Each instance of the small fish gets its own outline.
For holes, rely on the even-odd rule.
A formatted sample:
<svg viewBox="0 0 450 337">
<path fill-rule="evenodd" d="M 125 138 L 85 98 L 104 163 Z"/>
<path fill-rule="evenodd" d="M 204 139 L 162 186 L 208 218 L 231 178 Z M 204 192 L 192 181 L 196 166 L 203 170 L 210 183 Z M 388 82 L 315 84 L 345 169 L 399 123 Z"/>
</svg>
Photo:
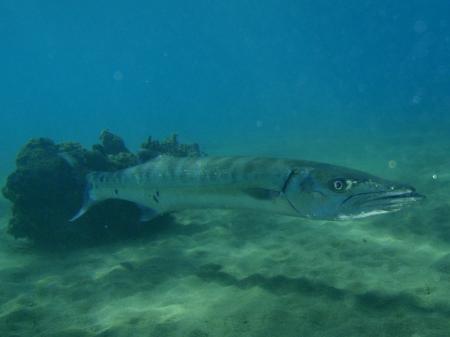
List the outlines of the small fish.
<svg viewBox="0 0 450 337">
<path fill-rule="evenodd" d="M 92 172 L 86 176 L 86 196 L 82 208 L 70 221 L 76 220 L 84 214 L 94 205 L 106 199 L 121 199 L 136 203 L 142 210 L 142 220 L 146 221 L 164 213 L 185 209 L 202 208 L 241 209 L 251 209 L 266 212 L 315 219 L 340 220 L 360 218 L 397 211 L 425 198 L 410 186 L 393 182 L 359 171 L 329 164 L 298 160 L 258 157 L 219 157 L 179 158 L 167 156 L 160 156 L 148 162 L 116 172 Z"/>
</svg>

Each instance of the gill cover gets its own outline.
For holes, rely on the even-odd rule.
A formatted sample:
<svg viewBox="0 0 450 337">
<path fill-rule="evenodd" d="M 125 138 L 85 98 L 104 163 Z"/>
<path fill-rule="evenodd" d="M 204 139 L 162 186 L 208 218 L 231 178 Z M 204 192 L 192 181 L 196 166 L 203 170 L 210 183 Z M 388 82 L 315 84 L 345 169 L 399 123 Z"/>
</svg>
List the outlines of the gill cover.
<svg viewBox="0 0 450 337">
<path fill-rule="evenodd" d="M 315 207 L 323 202 L 325 197 L 323 193 L 318 192 L 318 187 L 312 176 L 313 168 L 295 168 L 290 173 L 283 188 L 283 192 L 289 203 L 300 216 L 307 217 L 316 217 L 321 216 L 314 211 Z"/>
</svg>

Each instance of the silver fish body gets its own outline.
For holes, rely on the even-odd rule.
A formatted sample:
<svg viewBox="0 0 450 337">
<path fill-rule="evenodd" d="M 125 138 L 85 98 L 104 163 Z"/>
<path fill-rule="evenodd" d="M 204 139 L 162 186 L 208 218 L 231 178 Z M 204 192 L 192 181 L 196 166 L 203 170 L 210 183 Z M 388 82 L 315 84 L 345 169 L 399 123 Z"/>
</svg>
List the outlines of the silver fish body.
<svg viewBox="0 0 450 337">
<path fill-rule="evenodd" d="M 258 157 L 215 157 L 183 158 L 160 156 L 148 162 L 116 172 L 93 172 L 87 175 L 87 189 L 85 203 L 73 220 L 83 215 L 92 205 L 107 199 L 120 199 L 134 202 L 145 210 L 143 219 L 148 220 L 159 214 L 185 209 L 202 208 L 247 209 L 287 215 L 321 219 L 340 219 L 355 218 L 394 211 L 423 198 L 411 187 L 395 183 L 355 170 L 327 164 L 298 160 Z"/>
</svg>

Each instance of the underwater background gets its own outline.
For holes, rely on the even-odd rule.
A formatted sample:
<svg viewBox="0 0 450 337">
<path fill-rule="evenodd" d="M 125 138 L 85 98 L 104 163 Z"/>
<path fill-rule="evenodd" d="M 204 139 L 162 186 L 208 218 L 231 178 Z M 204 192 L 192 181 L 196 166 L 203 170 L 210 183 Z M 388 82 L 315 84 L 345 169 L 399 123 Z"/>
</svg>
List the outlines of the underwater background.
<svg viewBox="0 0 450 337">
<path fill-rule="evenodd" d="M 442 0 L 422 1 L 325 1 L 321 0 L 271 1 L 79 1 L 75 2 L 2 0 L 0 4 L 1 75 L 0 86 L 0 181 L 3 185 L 15 165 L 15 156 L 23 144 L 33 137 L 48 137 L 58 141 L 77 141 L 88 147 L 95 143 L 101 130 L 108 129 L 120 135 L 134 151 L 150 135 L 162 138 L 175 131 L 183 142 L 197 142 L 208 155 L 269 155 L 321 161 L 358 168 L 381 176 L 410 183 L 427 196 L 426 204 L 399 213 L 356 221 L 316 221 L 239 211 L 203 210 L 178 212 L 170 226 L 142 239 L 49 254 L 12 238 L 5 230 L 11 205 L 1 198 L 0 273 L 0 336 L 243 336 L 350 337 L 373 336 L 450 337 L 450 2 Z"/>
</svg>

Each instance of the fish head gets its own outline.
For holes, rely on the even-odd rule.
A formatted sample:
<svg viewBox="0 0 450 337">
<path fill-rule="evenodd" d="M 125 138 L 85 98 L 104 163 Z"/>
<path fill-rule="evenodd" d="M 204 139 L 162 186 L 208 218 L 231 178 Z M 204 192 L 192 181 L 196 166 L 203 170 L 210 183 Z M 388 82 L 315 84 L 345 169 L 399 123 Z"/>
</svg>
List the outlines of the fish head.
<svg viewBox="0 0 450 337">
<path fill-rule="evenodd" d="M 396 212 L 425 198 L 423 195 L 418 194 L 412 186 L 394 182 L 359 171 L 325 164 L 321 164 L 314 167 L 304 169 L 294 170 L 294 173 L 286 184 L 285 194 L 292 207 L 302 216 L 314 219 L 343 220 L 363 218 L 375 215 Z"/>
</svg>

